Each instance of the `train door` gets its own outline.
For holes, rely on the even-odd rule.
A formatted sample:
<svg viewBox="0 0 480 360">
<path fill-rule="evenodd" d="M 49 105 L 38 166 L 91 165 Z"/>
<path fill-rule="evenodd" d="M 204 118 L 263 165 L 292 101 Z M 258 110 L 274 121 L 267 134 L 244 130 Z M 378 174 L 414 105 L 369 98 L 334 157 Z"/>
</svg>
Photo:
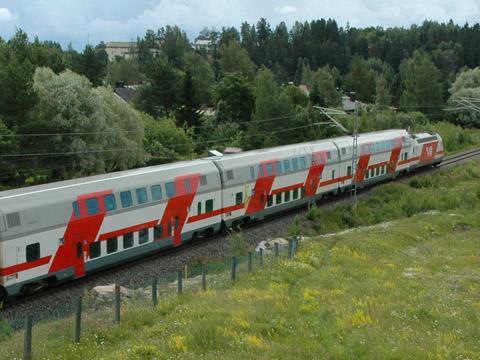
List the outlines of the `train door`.
<svg viewBox="0 0 480 360">
<path fill-rule="evenodd" d="M 9 246 L 5 248 L 4 253 L 4 257 L 2 265 L 2 267 L 6 267 L 18 264 L 19 262 L 19 258 L 20 248 L 16 246 L 11 246 L 6 245 Z"/>
</svg>

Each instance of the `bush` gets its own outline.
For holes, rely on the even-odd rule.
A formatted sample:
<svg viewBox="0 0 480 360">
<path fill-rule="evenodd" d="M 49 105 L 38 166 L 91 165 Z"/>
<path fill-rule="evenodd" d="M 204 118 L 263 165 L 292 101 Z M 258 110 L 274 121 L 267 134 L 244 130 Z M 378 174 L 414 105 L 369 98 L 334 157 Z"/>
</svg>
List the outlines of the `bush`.
<svg viewBox="0 0 480 360">
<path fill-rule="evenodd" d="M 232 256 L 238 257 L 246 255 L 247 251 L 247 244 L 245 240 L 244 236 L 242 232 L 237 232 L 231 231 L 228 236 L 227 240 L 228 244 L 228 253 L 229 257 L 234 257 Z"/>
</svg>

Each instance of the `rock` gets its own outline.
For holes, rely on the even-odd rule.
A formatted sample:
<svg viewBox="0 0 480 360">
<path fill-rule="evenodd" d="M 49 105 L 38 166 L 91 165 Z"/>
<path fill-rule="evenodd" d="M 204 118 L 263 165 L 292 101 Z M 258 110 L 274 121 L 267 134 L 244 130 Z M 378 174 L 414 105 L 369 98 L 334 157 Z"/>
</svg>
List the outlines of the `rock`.
<svg viewBox="0 0 480 360">
<path fill-rule="evenodd" d="M 94 287 L 90 292 L 90 298 L 93 303 L 103 303 L 113 301 L 115 297 L 115 284 L 106 285 L 98 286 Z M 135 296 L 136 292 L 127 288 L 121 286 L 120 291 L 121 297 L 132 298 Z"/>
<path fill-rule="evenodd" d="M 286 247 L 288 246 L 288 242 L 286 239 L 282 238 L 275 238 L 273 239 L 268 239 L 260 242 L 257 246 L 255 250 L 257 252 L 259 252 L 262 248 L 264 253 L 269 253 L 273 252 L 275 244 L 275 243 L 279 243 L 279 247 Z"/>
</svg>

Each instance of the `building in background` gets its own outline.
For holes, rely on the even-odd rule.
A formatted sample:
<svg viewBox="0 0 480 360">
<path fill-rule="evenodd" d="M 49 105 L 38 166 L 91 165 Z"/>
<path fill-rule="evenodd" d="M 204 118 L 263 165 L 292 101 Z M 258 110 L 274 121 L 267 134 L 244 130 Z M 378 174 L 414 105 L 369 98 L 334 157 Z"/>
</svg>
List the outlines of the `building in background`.
<svg viewBox="0 0 480 360">
<path fill-rule="evenodd" d="M 106 50 L 109 60 L 112 61 L 118 58 L 126 59 L 137 56 L 138 53 L 137 42 L 118 41 L 106 42 Z M 151 48 L 150 51 L 155 58 L 160 52 L 160 50 L 156 48 Z"/>
</svg>

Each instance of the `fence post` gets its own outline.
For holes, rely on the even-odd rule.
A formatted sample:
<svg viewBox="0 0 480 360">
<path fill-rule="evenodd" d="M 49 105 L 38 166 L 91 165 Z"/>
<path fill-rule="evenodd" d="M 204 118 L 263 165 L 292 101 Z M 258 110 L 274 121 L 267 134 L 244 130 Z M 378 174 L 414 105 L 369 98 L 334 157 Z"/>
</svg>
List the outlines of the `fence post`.
<svg viewBox="0 0 480 360">
<path fill-rule="evenodd" d="M 297 252 L 298 246 L 299 236 L 296 236 L 294 239 L 293 253 L 293 257 L 295 257 Z"/>
<path fill-rule="evenodd" d="M 291 260 L 292 260 L 293 256 L 292 253 L 293 255 L 293 245 L 294 239 L 292 236 L 290 239 L 289 237 L 288 244 L 288 259 Z"/>
<path fill-rule="evenodd" d="M 115 318 L 114 322 L 116 323 L 120 323 L 120 314 L 121 298 L 120 285 L 116 283 L 115 286 Z"/>
<path fill-rule="evenodd" d="M 155 277 L 153 277 L 152 282 L 152 302 L 154 307 L 156 306 L 158 302 L 157 291 L 157 278 Z"/>
<path fill-rule="evenodd" d="M 237 260 L 235 256 L 233 258 L 232 256 L 231 273 L 231 278 L 232 282 L 235 282 L 236 278 L 236 266 Z"/>
<path fill-rule="evenodd" d="M 206 266 L 203 262 L 202 264 L 202 268 L 201 266 L 202 274 L 202 287 L 203 291 L 206 291 Z"/>
<path fill-rule="evenodd" d="M 82 305 L 82 297 L 79 297 L 77 303 L 75 321 L 75 330 L 74 339 L 76 344 L 80 344 L 81 330 L 81 325 Z"/>
<path fill-rule="evenodd" d="M 252 257 L 252 253 L 250 250 L 248 253 L 248 271 L 250 274 L 253 270 Z"/>
<path fill-rule="evenodd" d="M 24 340 L 24 344 L 23 359 L 26 360 L 30 360 L 32 355 L 32 321 L 31 317 L 28 313 L 25 318 L 25 327 Z"/>
<path fill-rule="evenodd" d="M 182 270 L 178 270 L 177 273 L 177 286 L 178 294 L 182 294 Z"/>
<path fill-rule="evenodd" d="M 278 258 L 279 256 L 279 243 L 277 242 L 275 242 L 274 245 L 275 258 Z"/>
<path fill-rule="evenodd" d="M 259 251 L 259 259 L 260 267 L 264 268 L 263 267 L 263 248 L 260 248 Z"/>
</svg>

